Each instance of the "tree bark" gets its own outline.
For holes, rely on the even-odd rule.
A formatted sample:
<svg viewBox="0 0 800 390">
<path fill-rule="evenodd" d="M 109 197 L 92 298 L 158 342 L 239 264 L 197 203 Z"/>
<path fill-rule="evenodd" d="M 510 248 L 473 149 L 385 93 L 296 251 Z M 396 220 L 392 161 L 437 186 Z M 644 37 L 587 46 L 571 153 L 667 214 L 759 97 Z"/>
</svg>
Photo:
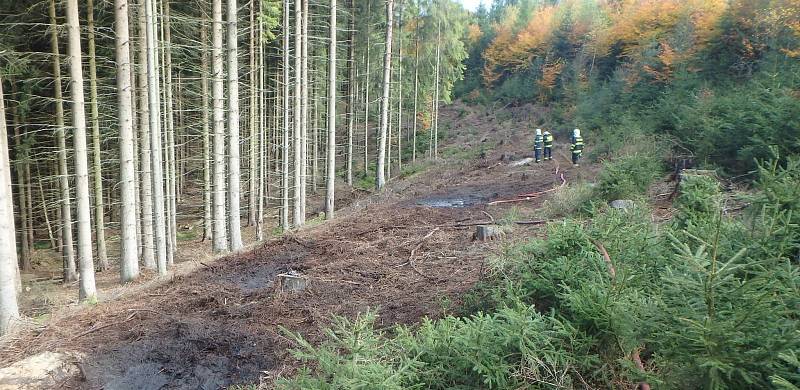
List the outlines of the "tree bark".
<svg viewBox="0 0 800 390">
<path fill-rule="evenodd" d="M 327 114 L 328 124 L 328 130 L 327 134 L 326 193 L 325 211 L 326 219 L 332 219 L 334 215 L 335 181 L 336 171 L 336 92 L 337 88 L 336 75 L 337 25 L 336 27 L 337 11 L 337 7 L 336 0 L 330 0 L 330 35 L 328 81 L 328 110 Z"/>
<path fill-rule="evenodd" d="M 355 24 L 355 0 L 350 0 L 350 10 L 351 14 L 349 20 L 349 34 L 348 57 L 348 101 L 347 124 L 347 185 L 353 187 L 353 138 L 355 110 L 355 84 L 356 80 L 355 67 L 355 39 L 356 35 Z"/>
<path fill-rule="evenodd" d="M 289 35 L 290 31 L 289 22 L 289 0 L 283 0 L 283 77 L 282 81 L 283 89 L 283 112 L 282 161 L 282 188 L 281 227 L 284 232 L 288 231 L 290 227 L 289 222 L 289 141 L 290 132 L 289 113 Z"/>
<path fill-rule="evenodd" d="M 156 263 L 159 274 L 163 276 L 167 274 L 167 243 L 165 213 L 165 205 L 162 158 L 162 141 L 160 116 L 160 85 L 158 71 L 158 40 L 156 34 L 156 24 L 154 0 L 145 0 L 146 6 L 147 64 L 150 139 L 151 177 L 155 245 L 156 253 Z"/>
<path fill-rule="evenodd" d="M 302 153 L 302 117 L 303 113 L 302 102 L 302 31 L 303 19 L 302 2 L 305 0 L 295 0 L 295 86 L 294 90 L 295 94 L 294 99 L 295 108 L 294 127 L 294 170 L 293 223 L 296 228 L 302 225 L 302 207 L 301 203 L 302 193 L 303 158 Z"/>
<path fill-rule="evenodd" d="M 165 95 L 165 111 L 167 131 L 165 135 L 166 141 L 166 149 L 164 154 L 167 161 L 165 165 L 167 172 L 166 198 L 167 204 L 167 229 L 168 235 L 167 240 L 167 263 L 170 267 L 174 262 L 174 255 L 177 251 L 176 191 L 176 155 L 174 115 L 174 108 L 172 72 L 171 20 L 170 15 L 170 5 L 169 0 L 162 0 L 163 14 L 162 30 L 163 30 L 165 74 L 163 77 L 165 81 L 164 91 Z"/>
<path fill-rule="evenodd" d="M 370 89 L 370 66 L 371 60 L 370 56 L 371 42 L 371 24 L 371 5 L 372 1 L 368 1 L 367 7 L 366 28 L 366 49 L 365 58 L 366 68 L 365 73 L 364 120 L 364 177 L 366 178 L 369 174 L 369 161 L 368 157 L 369 141 L 369 115 L 370 97 L 369 93 Z"/>
<path fill-rule="evenodd" d="M 200 37 L 201 41 L 201 97 L 203 160 L 203 203 L 204 207 L 203 230 L 203 241 L 212 238 L 212 199 L 211 162 L 209 128 L 209 122 L 210 118 L 209 111 L 209 101 L 208 97 L 209 93 L 208 78 L 209 69 L 208 58 L 208 20 L 204 16 L 201 26 L 201 33 Z"/>
<path fill-rule="evenodd" d="M 257 104 L 256 79 L 259 73 L 256 69 L 256 46 L 255 33 L 257 29 L 255 22 L 255 9 L 258 3 L 254 0 L 250 0 L 250 5 L 249 22 L 250 26 L 249 43 L 249 111 L 249 155 L 248 196 L 248 225 L 256 225 L 257 221 L 257 185 L 259 168 L 257 150 L 259 137 L 256 135 L 260 133 L 257 127 Z"/>
<path fill-rule="evenodd" d="M 224 78 L 223 27 L 222 0 L 212 0 L 212 83 L 214 132 L 213 143 L 214 178 L 213 215 L 214 219 L 213 234 L 213 249 L 215 253 L 225 252 L 229 249 L 226 227 L 225 199 L 226 195 L 225 188 L 225 125 L 224 102 Z"/>
<path fill-rule="evenodd" d="M 140 157 L 141 171 L 140 180 L 142 227 L 142 260 L 144 268 L 151 270 L 157 269 L 157 263 L 155 255 L 155 240 L 153 214 L 152 170 L 150 116 L 150 107 L 149 96 L 150 92 L 149 63 L 149 43 L 147 29 L 149 0 L 140 0 L 139 15 L 138 14 L 139 29 L 140 65 L 139 70 L 140 116 L 139 114 Z"/>
<path fill-rule="evenodd" d="M 20 245 L 21 253 L 19 253 L 22 271 L 28 272 L 32 271 L 30 247 L 28 233 L 29 223 L 28 214 L 30 210 L 27 206 L 27 200 L 26 191 L 27 187 L 24 172 L 24 163 L 27 159 L 27 153 L 23 150 L 22 137 L 20 130 L 19 108 L 16 106 L 11 106 L 12 118 L 12 125 L 14 129 L 15 157 L 15 168 L 17 179 L 19 214 L 21 227 L 20 234 Z M 21 100 L 15 88 L 16 84 L 12 81 L 12 92 L 11 99 Z"/>
<path fill-rule="evenodd" d="M 0 335 L 6 334 L 12 328 L 19 317 L 19 312 L 17 300 L 17 253 L 13 207 L 12 185 L 10 171 L 9 149 L 7 144 L 8 136 L 5 113 L 5 105 L 2 85 L 3 81 L 0 77 Z"/>
<path fill-rule="evenodd" d="M 393 6 L 394 0 L 387 0 L 386 11 L 386 37 L 384 57 L 383 86 L 383 93 L 381 101 L 381 116 L 380 139 L 380 144 L 378 152 L 376 185 L 378 190 L 382 190 L 385 185 L 385 163 L 389 114 L 389 101 L 391 68 L 392 40 L 393 14 Z"/>
<path fill-rule="evenodd" d="M 241 233 L 240 210 L 240 164 L 239 129 L 240 116 L 238 83 L 239 81 L 237 49 L 237 0 L 228 0 L 227 48 L 228 52 L 228 109 L 229 131 L 229 184 L 228 188 L 229 216 L 230 250 L 239 251 L 243 248 Z"/>
<path fill-rule="evenodd" d="M 258 98 L 257 102 L 259 126 L 258 135 L 258 160 L 259 164 L 258 171 L 257 204 L 256 229 L 257 241 L 262 241 L 264 238 L 264 229 L 263 225 L 264 215 L 264 210 L 265 188 L 268 169 L 268 156 L 266 142 L 267 142 L 266 135 L 268 131 L 266 115 L 267 114 L 265 96 L 266 91 L 265 84 L 264 49 L 263 24 L 259 18 L 257 21 L 258 52 L 257 56 L 258 78 L 258 89 L 254 92 Z M 258 5 L 260 10 L 263 3 L 259 0 Z"/>
<path fill-rule="evenodd" d="M 91 207 L 90 202 L 86 131 L 86 122 L 81 50 L 80 41 L 80 30 L 77 0 L 67 0 L 66 4 L 68 35 L 68 53 L 70 68 L 70 96 L 72 100 L 72 115 L 74 131 L 74 146 L 75 158 L 77 215 L 79 272 L 80 272 L 79 298 L 84 301 L 93 302 L 97 299 L 96 293 L 94 267 L 92 249 L 92 242 L 90 212 Z"/>
<path fill-rule="evenodd" d="M 398 104 L 397 127 L 397 150 L 398 172 L 402 172 L 402 132 L 403 102 L 403 24 L 403 17 L 404 3 L 401 1 L 399 13 L 398 34 L 397 32 L 398 40 Z"/>
<path fill-rule="evenodd" d="M 306 216 L 306 197 L 308 170 L 308 149 L 309 107 L 308 98 L 309 94 L 308 53 L 309 42 L 308 37 L 309 9 L 309 0 L 302 0 L 303 9 L 302 13 L 301 54 L 302 58 L 301 93 L 301 105 L 302 109 L 301 122 L 301 156 L 300 160 L 301 164 L 300 188 L 300 222 L 298 226 L 305 224 Z"/>
<path fill-rule="evenodd" d="M 440 89 L 440 62 L 441 40 L 441 21 L 439 21 L 437 28 L 437 36 L 436 59 L 435 82 L 434 86 L 435 88 L 433 106 L 433 131 L 432 133 L 433 157 L 438 159 L 438 117 L 439 111 Z"/>
<path fill-rule="evenodd" d="M 50 0 L 49 11 L 51 30 L 51 49 L 53 57 L 54 92 L 55 106 L 56 134 L 58 146 L 58 167 L 60 198 L 60 223 L 61 249 L 64 265 L 64 282 L 68 283 L 77 280 L 77 273 L 73 242 L 70 192 L 64 117 L 59 49 L 55 0 Z"/>
<path fill-rule="evenodd" d="M 131 73 L 130 50 L 130 41 L 128 21 L 128 0 L 114 0 L 117 78 L 120 162 L 121 224 L 120 222 L 121 236 L 120 276 L 123 283 L 137 279 L 139 272 L 137 255 L 138 249 L 136 226 L 136 210 L 135 195 L 136 187 L 134 159 L 134 146 Z"/>
<path fill-rule="evenodd" d="M 95 234 L 98 263 L 99 271 L 106 271 L 109 267 L 106 246 L 104 223 L 104 214 L 103 193 L 101 163 L 101 146 L 98 101 L 95 46 L 94 23 L 94 0 L 86 0 L 87 14 L 88 46 L 90 94 L 91 122 L 92 126 L 93 178 L 95 224 L 94 228 Z"/>
<path fill-rule="evenodd" d="M 417 22 L 415 26 L 415 54 L 414 77 L 413 119 L 412 138 L 412 162 L 416 162 L 417 146 L 418 104 L 419 80 L 419 22 Z"/>
</svg>

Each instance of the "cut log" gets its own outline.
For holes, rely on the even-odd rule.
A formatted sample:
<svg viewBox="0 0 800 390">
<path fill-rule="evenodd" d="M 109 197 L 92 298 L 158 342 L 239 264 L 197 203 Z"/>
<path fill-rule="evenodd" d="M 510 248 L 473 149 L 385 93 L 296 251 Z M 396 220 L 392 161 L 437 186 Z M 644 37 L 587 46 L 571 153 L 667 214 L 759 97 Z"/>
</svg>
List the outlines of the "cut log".
<svg viewBox="0 0 800 390">
<path fill-rule="evenodd" d="M 473 241 L 480 241 L 484 242 L 503 238 L 505 233 L 496 226 L 478 225 L 473 236 Z"/>
</svg>

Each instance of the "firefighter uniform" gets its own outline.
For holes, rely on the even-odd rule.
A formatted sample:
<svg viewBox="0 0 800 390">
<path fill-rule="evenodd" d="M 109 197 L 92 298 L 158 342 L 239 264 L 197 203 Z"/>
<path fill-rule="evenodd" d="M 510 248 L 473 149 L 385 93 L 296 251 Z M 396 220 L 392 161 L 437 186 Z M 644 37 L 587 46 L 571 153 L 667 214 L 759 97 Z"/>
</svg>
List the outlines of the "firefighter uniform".
<svg viewBox="0 0 800 390">
<path fill-rule="evenodd" d="M 571 147 L 570 147 L 572 154 L 572 161 L 575 166 L 577 166 L 582 156 L 582 152 L 584 147 L 584 142 L 579 129 L 574 129 L 571 141 Z"/>
<path fill-rule="evenodd" d="M 544 160 L 548 161 L 552 159 L 552 151 L 554 139 L 553 135 L 548 131 L 543 132 L 544 155 Z"/>
<path fill-rule="evenodd" d="M 536 133 L 534 141 L 535 160 L 537 163 L 541 162 L 543 152 L 544 144 L 543 137 L 541 129 L 536 129 Z"/>
</svg>

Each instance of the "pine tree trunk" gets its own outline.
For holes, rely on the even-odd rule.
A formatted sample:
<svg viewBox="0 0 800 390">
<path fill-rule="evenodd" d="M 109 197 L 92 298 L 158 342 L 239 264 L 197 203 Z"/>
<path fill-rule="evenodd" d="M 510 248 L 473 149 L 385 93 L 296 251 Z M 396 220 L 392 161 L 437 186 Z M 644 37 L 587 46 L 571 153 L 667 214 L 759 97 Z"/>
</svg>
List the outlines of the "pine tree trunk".
<svg viewBox="0 0 800 390">
<path fill-rule="evenodd" d="M 371 5 L 372 1 L 368 1 L 367 13 L 366 22 L 367 20 L 366 35 L 366 51 L 365 55 L 366 71 L 365 75 L 364 118 L 364 178 L 368 177 L 369 173 L 369 161 L 368 157 L 369 141 L 369 127 L 370 85 L 370 65 L 371 61 L 370 57 L 371 41 Z"/>
<path fill-rule="evenodd" d="M 249 106 L 249 151 L 248 204 L 248 225 L 252 226 L 257 224 L 257 180 L 259 176 L 259 165 L 257 162 L 258 130 L 264 129 L 257 129 L 257 107 L 256 78 L 259 74 L 256 68 L 256 48 L 255 33 L 257 29 L 255 22 L 255 9 L 258 3 L 254 0 L 250 0 L 250 17 L 249 22 L 250 26 L 249 43 Z"/>
<path fill-rule="evenodd" d="M 258 98 L 257 102 L 259 127 L 258 133 L 258 159 L 259 163 L 258 172 L 257 204 L 256 231 L 257 240 L 261 242 L 264 238 L 264 228 L 263 224 L 264 218 L 265 178 L 268 171 L 268 156 L 266 142 L 266 135 L 268 131 L 266 118 L 265 83 L 264 51 L 263 26 L 259 18 L 257 21 L 258 51 L 257 58 L 258 80 L 258 88 L 254 93 Z M 261 0 L 257 2 L 259 9 L 262 5 Z"/>
<path fill-rule="evenodd" d="M 134 175 L 134 194 L 135 214 L 137 253 L 137 264 L 142 254 L 143 234 L 141 208 L 142 200 L 141 196 L 140 173 L 141 168 L 139 156 L 139 145 L 137 141 L 140 139 L 137 111 L 138 112 L 137 70 L 135 36 L 135 25 L 132 21 L 136 20 L 134 4 L 135 0 L 128 0 L 127 4 L 129 24 L 129 42 L 128 46 L 129 50 L 130 76 L 131 100 L 131 124 L 133 132 L 133 153 Z"/>
<path fill-rule="evenodd" d="M 355 93 L 356 89 L 355 58 L 355 39 L 356 35 L 355 24 L 355 0 L 350 0 L 349 34 L 348 57 L 348 100 L 347 107 L 348 107 L 347 118 L 347 185 L 353 187 L 353 137 L 355 114 Z"/>
<path fill-rule="evenodd" d="M 149 0 L 140 0 L 138 20 L 139 24 L 139 41 L 140 53 L 139 58 L 141 63 L 139 71 L 140 116 L 139 114 L 140 159 L 141 169 L 140 180 L 142 227 L 142 260 L 144 268 L 151 270 L 157 269 L 157 262 L 155 252 L 155 238 L 153 214 L 152 163 L 150 117 L 150 88 L 149 65 L 148 14 Z M 152 114 L 158 116 L 157 112 Z"/>
<path fill-rule="evenodd" d="M 302 48 L 301 52 L 302 58 L 301 94 L 302 100 L 301 105 L 302 109 L 301 122 L 301 148 L 300 205 L 300 222 L 297 226 L 305 224 L 306 216 L 306 197 L 308 170 L 308 145 L 309 139 L 308 135 L 309 121 L 309 82 L 308 67 L 309 49 L 308 31 L 309 15 L 309 0 L 302 0 L 303 9 L 302 14 Z"/>
<path fill-rule="evenodd" d="M 86 131 L 86 122 L 81 50 L 80 41 L 80 30 L 77 0 L 67 0 L 68 52 L 70 68 L 70 95 L 72 102 L 72 115 L 74 131 L 74 143 L 76 180 L 75 181 L 76 190 L 78 241 L 78 252 L 80 279 L 79 298 L 85 301 L 92 302 L 97 300 L 96 294 L 94 268 L 92 249 L 92 242 L 90 212 L 91 206 L 90 202 Z"/>
<path fill-rule="evenodd" d="M 138 249 L 136 226 L 136 208 L 135 197 L 136 187 L 134 159 L 134 144 L 132 104 L 132 96 L 130 50 L 130 40 L 128 22 L 128 0 L 116 0 L 114 1 L 117 78 L 120 163 L 121 223 L 120 222 L 121 235 L 120 278 L 123 283 L 137 279 L 139 272 L 137 255 Z"/>
<path fill-rule="evenodd" d="M 164 104 L 166 123 L 166 131 L 164 137 L 166 147 L 164 152 L 166 175 L 166 211 L 167 218 L 166 222 L 167 240 L 167 265 L 171 266 L 174 262 L 174 255 L 177 251 L 176 195 L 176 172 L 175 149 L 174 102 L 173 96 L 171 31 L 170 10 L 169 0 L 161 0 L 163 22 L 161 26 L 164 45 L 163 50 L 164 73 L 163 77 L 165 84 L 163 89 L 165 98 Z"/>
<path fill-rule="evenodd" d="M 213 233 L 213 249 L 215 253 L 225 252 L 229 249 L 226 227 L 226 215 L 225 210 L 226 200 L 225 183 L 226 179 L 225 174 L 225 125 L 224 102 L 224 78 L 223 29 L 222 0 L 212 0 L 212 82 L 214 134 L 213 141 L 214 180 L 213 213 L 214 220 Z"/>
<path fill-rule="evenodd" d="M 332 219 L 334 215 L 335 182 L 336 168 L 336 92 L 337 88 L 336 75 L 337 25 L 336 27 L 337 11 L 337 7 L 336 0 L 330 0 L 330 38 L 329 57 L 328 80 L 328 110 L 327 114 L 328 126 L 327 136 L 326 193 L 325 211 L 326 219 Z"/>
<path fill-rule="evenodd" d="M 289 0 L 284 0 L 283 5 L 283 77 L 282 81 L 283 89 L 283 112 L 282 161 L 282 197 L 281 220 L 281 226 L 284 232 L 289 230 L 289 183 L 289 138 L 290 134 L 289 111 L 289 37 L 290 31 L 289 20 Z"/>
<path fill-rule="evenodd" d="M 385 164 L 387 141 L 387 136 L 389 117 L 389 102 L 391 69 L 392 39 L 393 15 L 393 6 L 394 0 L 387 0 L 386 11 L 386 36 L 384 57 L 383 86 L 383 93 L 381 101 L 381 116 L 380 139 L 376 172 L 376 186 L 378 190 L 382 190 L 385 185 Z"/>
<path fill-rule="evenodd" d="M 295 94 L 294 99 L 295 108 L 294 127 L 294 171 L 293 224 L 296 228 L 302 225 L 302 205 L 301 207 L 303 166 L 302 145 L 303 140 L 302 133 L 302 67 L 302 2 L 305 0 L 295 0 L 295 86 L 294 90 Z"/>
<path fill-rule="evenodd" d="M 402 134 L 403 124 L 402 120 L 403 116 L 403 43 L 403 17 L 404 3 L 401 1 L 399 13 L 398 34 L 397 32 L 398 40 L 398 104 L 397 127 L 397 151 L 398 171 L 402 173 Z"/>
<path fill-rule="evenodd" d="M 440 62 L 441 40 L 441 21 L 439 21 L 437 28 L 437 39 L 436 56 L 435 85 L 433 108 L 433 129 L 432 136 L 433 154 L 434 158 L 438 158 L 438 119 L 439 111 L 440 89 Z"/>
<path fill-rule="evenodd" d="M 104 213 L 102 179 L 101 168 L 101 146 L 98 101 L 95 46 L 94 25 L 94 9 L 93 0 L 86 0 L 87 14 L 88 46 L 89 65 L 90 97 L 93 151 L 93 185 L 94 195 L 95 233 L 98 263 L 99 271 L 106 271 L 109 267 L 107 256 L 104 223 Z"/>
<path fill-rule="evenodd" d="M 415 54 L 414 77 L 414 86 L 413 109 L 412 146 L 412 162 L 416 162 L 417 146 L 417 136 L 418 114 L 418 103 L 419 81 L 419 23 L 416 23 L 415 30 Z"/>
<path fill-rule="evenodd" d="M 147 55 L 148 98 L 149 108 L 150 138 L 151 177 L 155 245 L 156 255 L 156 263 L 159 274 L 163 276 L 167 274 L 167 243 L 165 214 L 164 177 L 162 161 L 162 140 L 160 114 L 160 86 L 158 68 L 158 41 L 156 33 L 156 21 L 154 0 L 146 0 Z"/>
<path fill-rule="evenodd" d="M 22 141 L 22 136 L 20 129 L 19 110 L 17 106 L 12 106 L 11 110 L 12 114 L 12 125 L 14 129 L 15 155 L 15 168 L 17 179 L 17 191 L 20 221 L 21 228 L 20 233 L 20 259 L 22 271 L 28 272 L 32 271 L 30 247 L 28 239 L 28 225 L 29 221 L 28 216 L 29 210 L 27 206 L 26 185 L 24 171 L 24 163 L 27 158 L 26 154 L 23 150 Z M 12 80 L 12 99 L 21 100 L 17 93 L 15 86 L 16 85 Z"/>
<path fill-rule="evenodd" d="M 56 249 L 58 246 L 56 239 L 53 233 L 51 222 L 49 216 L 49 212 L 45 195 L 42 182 L 40 179 L 38 183 L 39 192 L 41 197 L 42 213 L 45 220 L 46 227 L 48 232 L 48 237 L 50 242 L 51 248 Z M 37 166 L 37 176 L 41 177 L 41 176 Z"/>
<path fill-rule="evenodd" d="M 69 283 L 77 280 L 77 273 L 73 242 L 70 192 L 64 117 L 59 49 L 58 40 L 55 0 L 50 0 L 49 11 L 51 30 L 51 49 L 53 56 L 54 95 L 56 110 L 55 114 L 56 126 L 56 136 L 58 147 L 58 168 L 60 196 L 60 223 L 61 249 L 64 265 L 64 282 Z"/>
<path fill-rule="evenodd" d="M 207 20 L 205 17 L 202 22 L 200 40 L 201 38 L 201 97 L 203 160 L 203 204 L 204 208 L 203 227 L 203 241 L 212 238 L 212 194 L 210 142 L 209 131 L 209 97 L 208 75 L 209 71 L 208 56 L 208 30 Z"/>
<path fill-rule="evenodd" d="M 230 250 L 239 251 L 243 247 L 241 234 L 240 209 L 240 164 L 239 129 L 240 118 L 238 81 L 239 83 L 237 40 L 237 0 L 228 0 L 227 50 L 228 54 L 228 109 L 229 131 L 229 184 L 228 188 L 229 216 Z"/>
<path fill-rule="evenodd" d="M 12 184 L 10 172 L 9 148 L 7 144 L 8 134 L 5 113 L 5 106 L 2 82 L 4 81 L 0 77 L 0 335 L 6 334 L 12 328 L 19 317 L 19 312 L 17 300 L 17 286 L 18 278 L 17 253 L 13 205 Z"/>
</svg>

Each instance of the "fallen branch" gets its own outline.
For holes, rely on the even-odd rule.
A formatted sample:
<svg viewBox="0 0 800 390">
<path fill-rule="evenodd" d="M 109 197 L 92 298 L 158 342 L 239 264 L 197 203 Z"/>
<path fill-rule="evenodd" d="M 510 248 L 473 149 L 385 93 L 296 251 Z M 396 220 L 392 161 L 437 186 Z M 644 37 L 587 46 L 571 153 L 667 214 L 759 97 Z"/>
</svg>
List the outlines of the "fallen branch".
<svg viewBox="0 0 800 390">
<path fill-rule="evenodd" d="M 567 182 L 565 178 L 563 173 L 560 173 L 559 176 L 562 182 L 560 186 L 550 189 L 543 191 L 525 194 L 521 194 L 517 195 L 515 199 L 509 199 L 499 200 L 487 203 L 487 205 L 495 205 L 500 204 L 521 202 L 530 200 L 535 199 L 543 195 L 548 193 L 553 192 L 565 186 Z"/>
<path fill-rule="evenodd" d="M 134 312 L 129 315 L 125 320 L 111 323 L 105 325 L 99 326 L 94 327 L 71 338 L 70 340 L 74 340 L 89 334 L 109 327 L 119 325 L 129 321 L 135 317 L 136 313 Z"/>
<path fill-rule="evenodd" d="M 513 222 L 516 224 L 523 225 L 535 225 L 544 224 L 549 222 L 549 220 L 534 220 L 532 221 L 517 221 Z"/>
<path fill-rule="evenodd" d="M 420 240 L 416 246 L 411 250 L 408 260 L 406 262 L 396 266 L 397 268 L 402 267 L 406 265 L 410 265 L 415 272 L 421 276 L 430 279 L 430 277 L 424 274 L 415 267 L 414 260 L 417 250 L 419 250 L 426 240 L 432 236 L 435 232 L 439 231 L 439 227 L 437 227 L 432 230 Z"/>
<path fill-rule="evenodd" d="M 596 247 L 602 255 L 608 267 L 609 273 L 613 282 L 616 276 L 616 271 L 611 259 L 607 251 L 601 242 L 591 239 L 590 240 Z"/>
</svg>

